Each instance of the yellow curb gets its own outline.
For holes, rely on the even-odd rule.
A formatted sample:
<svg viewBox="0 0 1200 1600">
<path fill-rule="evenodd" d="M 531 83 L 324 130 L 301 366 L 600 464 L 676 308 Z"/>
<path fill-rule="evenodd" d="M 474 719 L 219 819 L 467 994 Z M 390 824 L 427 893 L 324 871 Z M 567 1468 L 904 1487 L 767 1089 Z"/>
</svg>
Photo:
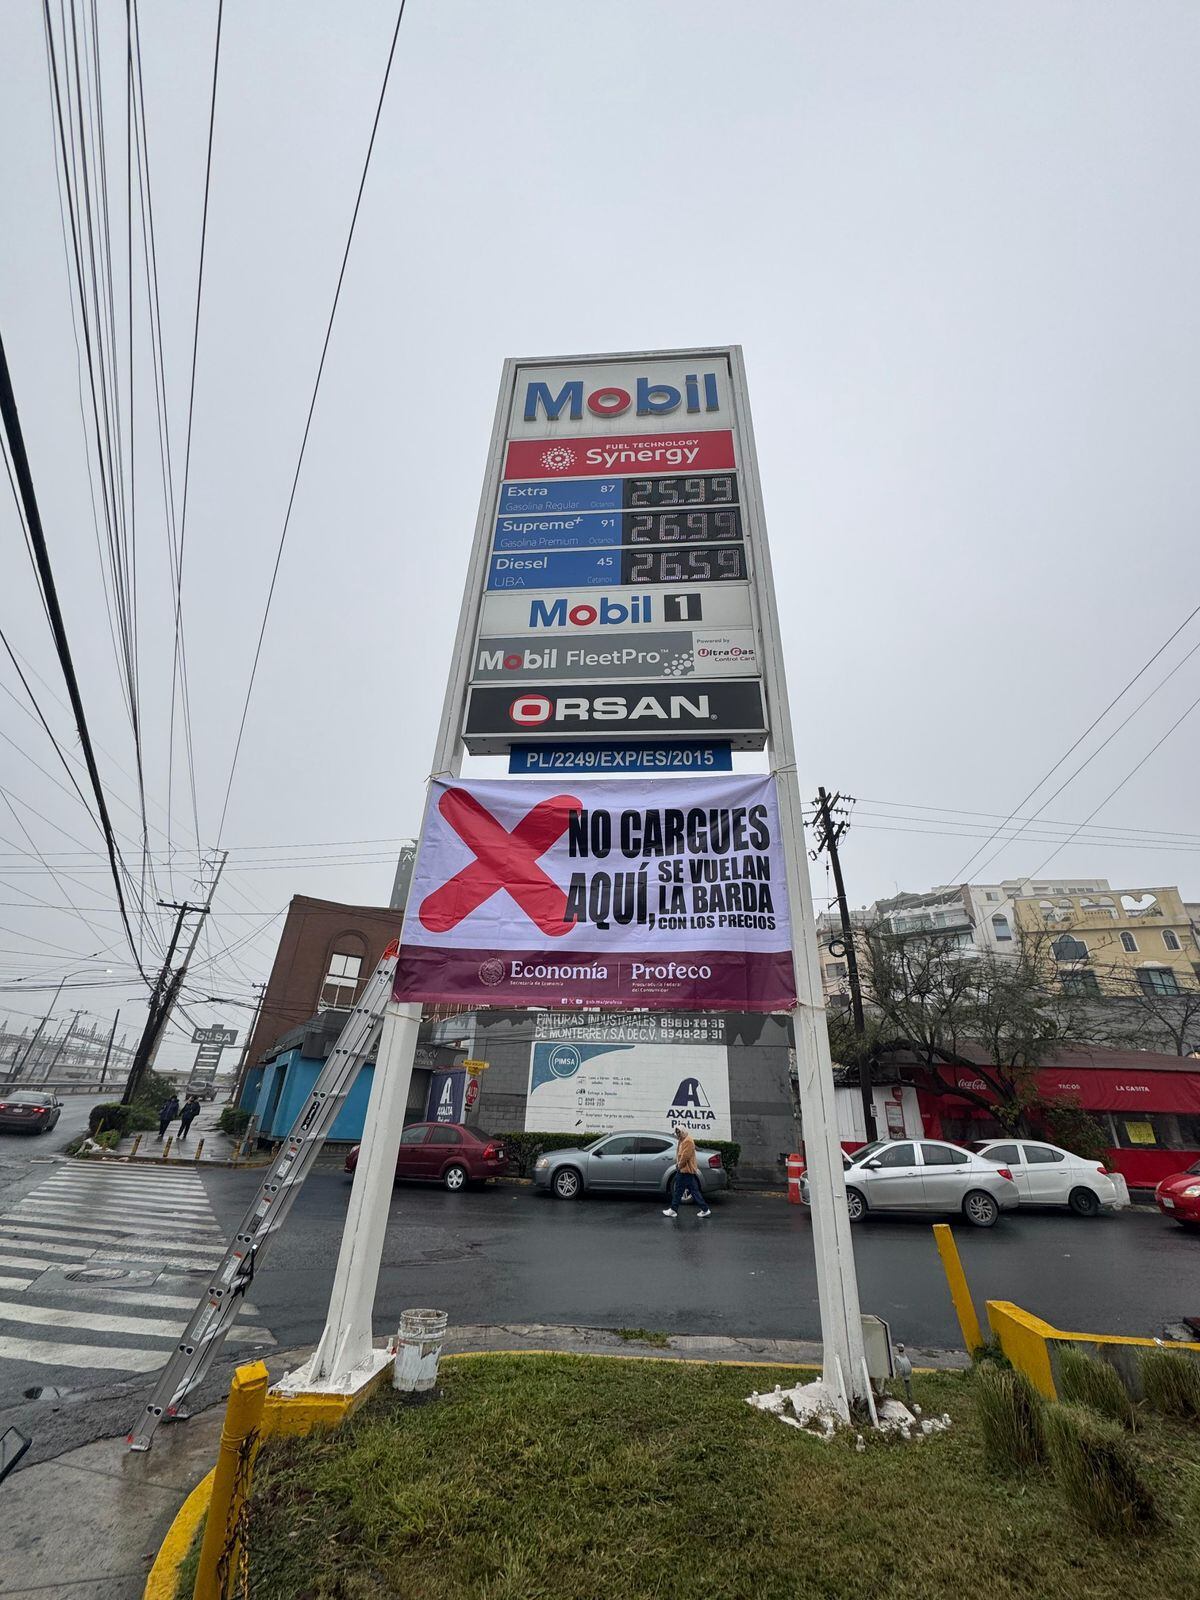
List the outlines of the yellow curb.
<svg viewBox="0 0 1200 1600">
<path fill-rule="evenodd" d="M 179 1570 L 190 1548 L 196 1532 L 209 1508 L 215 1474 L 215 1466 L 196 1486 L 184 1501 L 162 1543 L 149 1573 L 143 1593 L 143 1600 L 175 1600 Z"/>
<path fill-rule="evenodd" d="M 778 1361 L 724 1358 L 693 1358 L 664 1355 L 646 1355 L 630 1352 L 578 1352 L 544 1349 L 508 1349 L 443 1353 L 441 1362 L 499 1356 L 553 1356 L 589 1360 L 623 1360 L 667 1363 L 674 1365 L 696 1365 L 817 1371 L 820 1363 L 810 1360 Z M 971 1369 L 960 1367 L 954 1368 L 914 1367 L 912 1372 L 930 1375 L 945 1372 L 967 1371 Z"/>
</svg>

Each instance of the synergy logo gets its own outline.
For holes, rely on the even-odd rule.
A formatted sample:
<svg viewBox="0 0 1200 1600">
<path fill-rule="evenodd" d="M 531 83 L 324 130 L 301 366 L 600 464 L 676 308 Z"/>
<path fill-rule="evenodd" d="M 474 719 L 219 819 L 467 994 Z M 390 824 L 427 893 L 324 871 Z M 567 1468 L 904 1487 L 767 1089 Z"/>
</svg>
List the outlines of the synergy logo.
<svg viewBox="0 0 1200 1600">
<path fill-rule="evenodd" d="M 556 396 L 544 380 L 527 383 L 523 414 L 525 422 L 537 422 L 540 412 L 547 420 L 556 421 L 565 415 L 571 421 L 582 421 L 584 404 L 594 417 L 615 417 L 623 415 L 633 407 L 637 416 L 670 415 L 683 405 L 686 415 L 720 411 L 720 404 L 716 373 L 685 375 L 683 392 L 675 385 L 638 377 L 633 392 L 617 385 L 600 387 L 585 395 L 582 379 L 565 382 Z M 564 470 L 559 465 L 544 458 L 545 465 L 553 470 Z"/>
<path fill-rule="evenodd" d="M 667 1116 L 672 1125 L 682 1124 L 690 1131 L 704 1128 L 717 1121 L 716 1116 L 698 1078 L 690 1077 L 682 1080 L 668 1109 Z"/>
</svg>

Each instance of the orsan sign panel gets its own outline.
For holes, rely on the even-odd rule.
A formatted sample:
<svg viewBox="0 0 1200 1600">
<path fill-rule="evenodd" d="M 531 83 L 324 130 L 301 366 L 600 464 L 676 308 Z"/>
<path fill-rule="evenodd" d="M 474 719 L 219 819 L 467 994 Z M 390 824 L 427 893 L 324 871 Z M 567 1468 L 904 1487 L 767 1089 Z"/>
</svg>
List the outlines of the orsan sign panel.
<svg viewBox="0 0 1200 1600">
<path fill-rule="evenodd" d="M 665 745 L 689 737 L 732 742 L 737 749 L 762 749 L 766 731 L 755 592 L 754 541 L 739 469 L 741 426 L 727 350 L 511 364 L 489 484 L 477 563 L 483 591 L 472 647 L 470 685 L 461 733 L 473 754 L 498 754 L 532 737 L 584 742 L 633 737 Z M 555 635 L 610 632 L 614 635 L 595 647 L 559 647 Z M 688 694 L 660 692 L 673 683 Z M 510 682 L 521 694 L 504 698 Z"/>
</svg>

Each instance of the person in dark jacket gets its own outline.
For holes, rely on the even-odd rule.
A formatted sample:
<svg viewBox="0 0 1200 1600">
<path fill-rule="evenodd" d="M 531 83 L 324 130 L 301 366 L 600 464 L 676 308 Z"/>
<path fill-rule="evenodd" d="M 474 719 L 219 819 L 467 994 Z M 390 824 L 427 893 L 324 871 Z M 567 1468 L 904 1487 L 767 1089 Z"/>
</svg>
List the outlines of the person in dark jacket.
<svg viewBox="0 0 1200 1600">
<path fill-rule="evenodd" d="M 187 1138 L 192 1123 L 199 1114 L 201 1109 L 200 1101 L 193 1093 L 186 1100 L 179 1114 L 181 1124 L 180 1141 Z"/>
<path fill-rule="evenodd" d="M 180 1113 L 179 1101 L 176 1095 L 172 1094 L 160 1107 L 159 1116 L 159 1140 L 162 1141 L 170 1124 Z"/>
</svg>

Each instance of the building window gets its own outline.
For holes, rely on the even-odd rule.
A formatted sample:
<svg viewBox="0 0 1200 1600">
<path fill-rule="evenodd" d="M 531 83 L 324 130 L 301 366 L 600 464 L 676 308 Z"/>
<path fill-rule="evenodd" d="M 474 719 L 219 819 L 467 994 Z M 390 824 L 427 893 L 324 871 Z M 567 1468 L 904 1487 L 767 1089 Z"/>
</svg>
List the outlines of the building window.
<svg viewBox="0 0 1200 1600">
<path fill-rule="evenodd" d="M 1164 929 L 1162 932 L 1163 943 L 1167 950 L 1172 951 L 1179 951 L 1181 948 L 1181 944 L 1177 934 L 1171 929 Z"/>
<path fill-rule="evenodd" d="M 985 896 L 986 901 L 990 902 L 994 902 L 998 901 L 1000 897 L 998 891 L 986 891 Z"/>
<path fill-rule="evenodd" d="M 831 962 L 826 964 L 825 971 L 827 979 L 831 981 L 839 981 L 847 979 L 847 964 L 842 962 Z"/>
<path fill-rule="evenodd" d="M 1168 968 L 1145 967 L 1138 970 L 1137 976 L 1140 988 L 1144 994 L 1152 996 L 1167 996 L 1178 995 L 1181 991 L 1178 978 L 1174 971 Z"/>
<path fill-rule="evenodd" d="M 1086 960 L 1088 956 L 1088 950 L 1085 943 L 1072 935 L 1064 934 L 1053 941 L 1051 948 L 1056 961 L 1061 962 L 1080 960 Z"/>
<path fill-rule="evenodd" d="M 362 964 L 362 956 L 334 952 L 330 958 L 329 969 L 322 983 L 318 1009 L 348 1008 L 353 1005 L 358 987 Z"/>
<path fill-rule="evenodd" d="M 1120 936 L 1122 948 L 1127 952 L 1136 953 L 1138 949 L 1136 938 L 1131 932 L 1123 931 Z"/>
<path fill-rule="evenodd" d="M 1061 987 L 1065 995 L 1080 997 L 1085 996 L 1098 996 L 1100 992 L 1096 974 L 1089 971 L 1084 972 L 1066 973 L 1061 974 Z"/>
<path fill-rule="evenodd" d="M 992 916 L 991 920 L 995 939 L 999 942 L 1012 941 L 1012 934 L 1009 922 L 1005 915 L 998 913 Z"/>
</svg>

